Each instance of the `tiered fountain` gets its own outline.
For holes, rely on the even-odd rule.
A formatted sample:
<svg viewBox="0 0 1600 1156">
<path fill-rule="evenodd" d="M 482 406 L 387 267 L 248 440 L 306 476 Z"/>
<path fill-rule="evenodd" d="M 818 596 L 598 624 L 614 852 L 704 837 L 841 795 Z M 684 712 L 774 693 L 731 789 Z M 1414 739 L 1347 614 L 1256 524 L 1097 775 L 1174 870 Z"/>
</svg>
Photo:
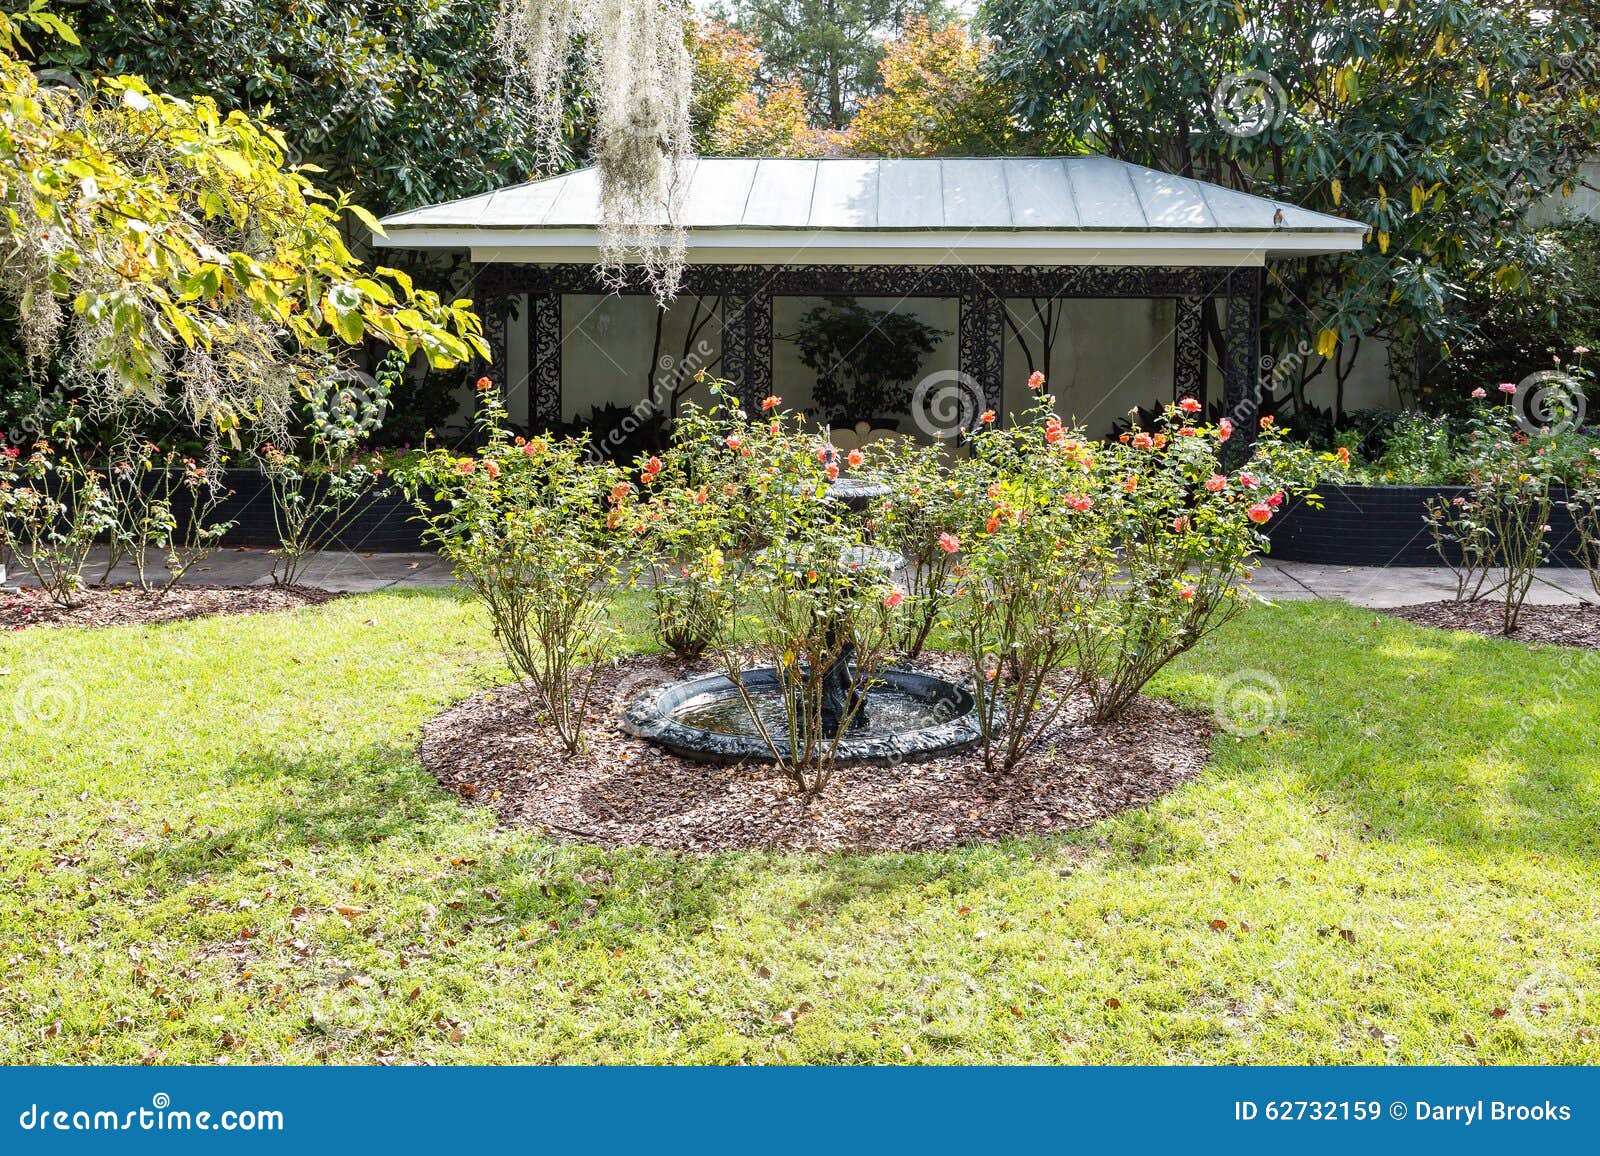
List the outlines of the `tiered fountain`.
<svg viewBox="0 0 1600 1156">
<path fill-rule="evenodd" d="M 838 739 L 835 762 L 889 764 L 961 750 L 982 740 L 972 691 L 928 671 L 888 666 L 869 681 L 862 704 L 850 703 L 851 688 L 859 685 L 852 648 L 848 645 L 823 675 L 822 725 L 837 735 L 848 717 L 848 727 Z M 776 672 L 768 666 L 743 670 L 741 678 L 750 706 L 727 675 L 711 674 L 668 683 L 637 696 L 625 707 L 625 729 L 691 759 L 716 762 L 774 761 L 751 712 L 757 712 L 769 734 L 780 744 L 787 728 L 787 715 Z M 832 484 L 827 497 L 858 515 L 889 490 L 882 483 L 842 478 Z M 854 570 L 875 568 L 897 570 L 905 560 L 889 551 L 870 546 L 854 548 L 844 562 Z"/>
</svg>

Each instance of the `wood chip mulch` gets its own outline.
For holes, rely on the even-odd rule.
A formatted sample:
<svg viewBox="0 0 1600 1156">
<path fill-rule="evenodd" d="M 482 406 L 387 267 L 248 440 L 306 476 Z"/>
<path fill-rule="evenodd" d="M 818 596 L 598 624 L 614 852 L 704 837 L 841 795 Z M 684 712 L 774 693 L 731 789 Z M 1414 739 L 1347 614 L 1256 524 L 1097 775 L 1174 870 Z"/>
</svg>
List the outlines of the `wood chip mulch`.
<svg viewBox="0 0 1600 1156">
<path fill-rule="evenodd" d="M 71 608 L 58 607 L 36 587 L 25 587 L 18 591 L 0 591 L 0 632 L 46 626 L 96 627 L 118 625 L 146 625 L 213 616 L 264 613 L 323 603 L 339 596 L 331 592 L 309 587 L 178 585 L 161 598 L 135 587 L 91 587 L 79 592 Z"/>
<path fill-rule="evenodd" d="M 1483 636 L 1530 643 L 1594 649 L 1600 649 L 1600 606 L 1588 604 L 1549 605 L 1525 605 L 1520 612 L 1517 630 L 1508 636 L 1502 633 L 1503 602 L 1491 599 L 1475 602 L 1437 601 L 1388 609 L 1383 612 L 1417 624 L 1448 630 L 1473 632 Z"/>
<path fill-rule="evenodd" d="M 781 772 L 768 765 L 719 766 L 688 761 L 621 730 L 618 713 L 627 700 L 653 684 L 698 673 L 658 658 L 635 658 L 607 671 L 591 715 L 585 753 L 568 755 L 551 729 L 536 722 L 521 688 L 514 684 L 478 693 L 425 725 L 420 751 L 422 761 L 444 786 L 474 804 L 491 806 L 506 825 L 541 828 L 555 840 L 613 847 L 644 845 L 673 850 L 889 851 L 934 849 L 1080 828 L 1117 812 L 1149 803 L 1196 776 L 1209 759 L 1210 719 L 1163 702 L 1141 698 L 1114 727 L 1094 728 L 1065 712 L 1046 742 L 1009 775 L 988 775 L 978 750 L 892 767 L 840 767 L 818 801 L 803 804 Z M 928 662 L 949 672 L 948 658 Z"/>
</svg>

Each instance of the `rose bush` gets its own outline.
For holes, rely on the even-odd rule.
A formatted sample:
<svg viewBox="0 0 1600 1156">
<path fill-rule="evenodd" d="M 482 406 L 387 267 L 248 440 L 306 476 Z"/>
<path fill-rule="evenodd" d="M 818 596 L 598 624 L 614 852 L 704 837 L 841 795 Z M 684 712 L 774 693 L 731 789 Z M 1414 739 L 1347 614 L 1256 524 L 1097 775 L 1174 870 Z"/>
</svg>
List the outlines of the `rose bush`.
<svg viewBox="0 0 1600 1156">
<path fill-rule="evenodd" d="M 1336 454 L 1320 454 L 1286 437 L 1269 416 L 1261 419 L 1256 441 L 1244 464 L 1229 468 L 1232 423 L 1225 417 L 1214 425 L 1198 424 L 1199 403 L 1187 398 L 1166 407 L 1151 430 L 1135 427 L 1099 451 L 1094 461 L 1095 501 L 1112 548 L 1096 557 L 1097 608 L 1078 635 L 1077 666 L 1099 722 L 1117 717 L 1160 669 L 1237 614 L 1249 598 L 1243 582 L 1255 557 L 1270 549 L 1266 528 L 1291 494 L 1301 494 L 1309 505 L 1320 503 L 1312 488 L 1320 473 L 1343 468 Z"/>
<path fill-rule="evenodd" d="M 104 581 L 108 580 L 115 565 L 125 559 L 133 565 L 140 588 L 162 599 L 188 571 L 211 554 L 234 523 L 216 521 L 218 506 L 233 492 L 222 490 L 214 471 L 172 449 L 165 449 L 148 440 L 133 438 L 114 457 L 104 476 L 113 515 Z M 151 573 L 150 552 L 158 551 L 167 576 L 157 584 Z"/>
<path fill-rule="evenodd" d="M 83 585 L 83 572 L 90 550 L 99 538 L 112 532 L 117 525 L 116 510 L 103 472 L 92 465 L 81 441 L 82 413 L 73 407 L 24 455 L 8 446 L 0 457 L 0 546 L 11 553 L 32 573 L 49 600 L 62 607 L 71 607 Z"/>
<path fill-rule="evenodd" d="M 1318 472 L 1339 461 L 1285 440 L 1267 418 L 1247 463 L 1233 470 L 1224 465 L 1224 447 L 1235 431 L 1226 418 L 1214 426 L 1196 424 L 1200 406 L 1189 398 L 1167 408 L 1151 431 L 1136 427 L 1112 444 L 1094 444 L 1055 415 L 1053 398 L 1044 393 L 1022 420 L 1002 429 L 986 427 L 975 436 L 969 486 L 981 484 L 993 507 L 964 537 L 954 621 L 991 735 L 985 756 L 992 769 L 1011 769 L 1045 733 L 1078 689 L 1089 697 L 1097 723 L 1119 716 L 1156 672 L 1236 614 L 1246 598 L 1240 585 L 1254 556 L 1269 546 L 1263 529 L 1292 491 L 1308 491 Z M 1029 385 L 1042 391 L 1044 378 L 1036 373 Z"/>
<path fill-rule="evenodd" d="M 710 406 L 688 408 L 678 424 L 669 460 L 645 486 L 650 502 L 644 519 L 661 534 L 681 577 L 702 587 L 722 621 L 708 640 L 776 763 L 805 797 L 816 796 L 832 777 L 840 741 L 860 712 L 864 695 L 886 663 L 907 600 L 870 546 L 867 523 L 828 498 L 828 487 L 842 472 L 838 454 L 774 398 L 765 399 L 758 415 L 747 414 L 721 386 L 713 384 Z M 761 713 L 746 675 L 751 666 L 772 669 L 782 718 Z M 828 673 L 843 687 L 844 709 L 837 719 L 829 714 Z M 843 464 L 866 466 L 864 454 Z"/>
<path fill-rule="evenodd" d="M 612 592 L 630 581 L 639 527 L 636 490 L 617 466 L 587 462 L 584 440 L 512 437 L 505 407 L 487 379 L 480 380 L 476 424 L 485 444 L 471 456 L 436 447 L 418 457 L 398 480 L 417 508 L 428 538 L 452 564 L 457 579 L 485 606 L 504 656 L 538 714 L 553 727 L 570 753 L 579 749 L 596 678 L 615 651 L 616 630 L 607 613 Z"/>
<path fill-rule="evenodd" d="M 894 645 L 908 660 L 918 657 L 943 615 L 954 590 L 957 555 L 941 546 L 941 535 L 959 532 L 972 523 L 983 503 L 982 492 L 963 471 L 947 469 L 940 448 L 896 439 L 869 446 L 878 475 L 890 486 L 890 493 L 872 510 L 869 525 L 877 541 L 906 559 L 907 609 L 898 621 Z"/>
<path fill-rule="evenodd" d="M 1510 635 L 1518 626 L 1521 610 L 1540 564 L 1546 559 L 1550 515 L 1563 473 L 1584 468 L 1585 453 L 1573 453 L 1565 438 L 1545 428 L 1531 434 L 1518 427 L 1514 406 L 1517 384 L 1504 382 L 1496 391 L 1497 401 L 1482 386 L 1472 391 L 1475 405 L 1460 452 L 1467 466 L 1468 492 L 1447 503 L 1435 503 L 1427 518 L 1440 558 L 1457 573 L 1458 598 L 1469 600 L 1499 594 L 1502 632 Z M 1500 581 L 1485 592 L 1484 585 L 1497 574 Z M 1582 532 L 1582 513 L 1574 511 Z"/>
<path fill-rule="evenodd" d="M 1292 492 L 1308 494 L 1318 472 L 1344 463 L 1283 438 L 1267 418 L 1245 463 L 1227 465 L 1231 423 L 1200 424 L 1198 403 L 1185 399 L 1115 443 L 1096 443 L 1060 420 L 1036 373 L 1037 404 L 1014 425 L 982 421 L 966 455 L 945 461 L 936 450 L 888 443 L 842 454 L 773 396 L 748 413 L 723 383 L 709 382 L 710 402 L 682 410 L 668 449 L 640 458 L 630 472 L 586 454 L 582 441 L 512 438 L 487 380 L 479 420 L 485 448 L 469 457 L 434 449 L 403 478 L 437 542 L 466 586 L 487 606 L 508 661 L 571 749 L 576 749 L 597 673 L 612 653 L 606 601 L 649 569 L 658 638 L 682 658 L 714 654 L 771 755 L 802 797 L 815 798 L 833 776 L 841 743 L 892 655 L 919 650 L 942 627 L 967 661 L 990 769 L 1015 768 L 1074 703 L 1087 699 L 1091 722 L 1116 719 L 1156 672 L 1241 610 L 1251 560 L 1268 545 L 1264 529 Z M 846 473 L 887 481 L 890 493 L 857 512 L 830 487 Z M 772 671 L 772 684 L 748 677 L 757 666 Z"/>
</svg>

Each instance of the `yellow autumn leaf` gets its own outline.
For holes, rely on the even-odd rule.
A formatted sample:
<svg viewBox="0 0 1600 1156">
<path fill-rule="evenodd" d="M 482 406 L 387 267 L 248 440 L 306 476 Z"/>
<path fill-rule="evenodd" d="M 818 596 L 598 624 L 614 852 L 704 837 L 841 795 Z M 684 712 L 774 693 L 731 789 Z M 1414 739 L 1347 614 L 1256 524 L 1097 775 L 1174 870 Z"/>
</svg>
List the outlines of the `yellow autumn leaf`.
<svg viewBox="0 0 1600 1156">
<path fill-rule="evenodd" d="M 1342 200 L 1342 182 L 1338 179 L 1333 179 L 1330 184 L 1330 190 L 1334 206 L 1340 205 Z"/>
<path fill-rule="evenodd" d="M 1389 246 L 1390 234 L 1385 231 L 1379 231 L 1377 235 L 1380 251 L 1381 254 L 1386 254 Z"/>
<path fill-rule="evenodd" d="M 1338 345 L 1338 332 L 1333 329 L 1324 329 L 1318 335 L 1316 343 L 1316 352 L 1325 359 L 1331 358 L 1335 353 Z"/>
</svg>

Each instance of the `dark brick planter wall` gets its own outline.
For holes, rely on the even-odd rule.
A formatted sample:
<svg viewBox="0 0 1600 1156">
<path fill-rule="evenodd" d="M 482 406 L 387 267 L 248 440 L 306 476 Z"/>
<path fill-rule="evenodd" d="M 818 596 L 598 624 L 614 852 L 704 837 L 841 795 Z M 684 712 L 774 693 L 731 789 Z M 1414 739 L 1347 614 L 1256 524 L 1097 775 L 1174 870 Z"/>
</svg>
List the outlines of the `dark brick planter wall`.
<svg viewBox="0 0 1600 1156">
<path fill-rule="evenodd" d="M 1441 560 L 1432 548 L 1432 538 L 1423 520 L 1427 503 L 1436 496 L 1451 498 L 1466 491 L 1461 487 L 1403 486 L 1382 487 L 1324 484 L 1317 487 L 1324 506 L 1316 510 L 1300 500 L 1288 505 L 1269 525 L 1272 559 L 1342 565 L 1438 566 Z M 1550 518 L 1551 565 L 1577 566 L 1578 535 L 1558 493 Z"/>
<path fill-rule="evenodd" d="M 388 493 L 373 499 L 343 530 L 334 544 L 336 548 L 368 552 L 411 552 L 426 549 L 421 541 L 422 524 L 413 520 L 415 508 L 399 493 Z M 224 486 L 235 492 L 220 504 L 215 519 L 219 521 L 235 520 L 237 524 L 223 539 L 223 545 L 275 548 L 279 543 L 273 515 L 271 494 L 264 476 L 257 471 L 234 469 L 226 472 Z"/>
</svg>

